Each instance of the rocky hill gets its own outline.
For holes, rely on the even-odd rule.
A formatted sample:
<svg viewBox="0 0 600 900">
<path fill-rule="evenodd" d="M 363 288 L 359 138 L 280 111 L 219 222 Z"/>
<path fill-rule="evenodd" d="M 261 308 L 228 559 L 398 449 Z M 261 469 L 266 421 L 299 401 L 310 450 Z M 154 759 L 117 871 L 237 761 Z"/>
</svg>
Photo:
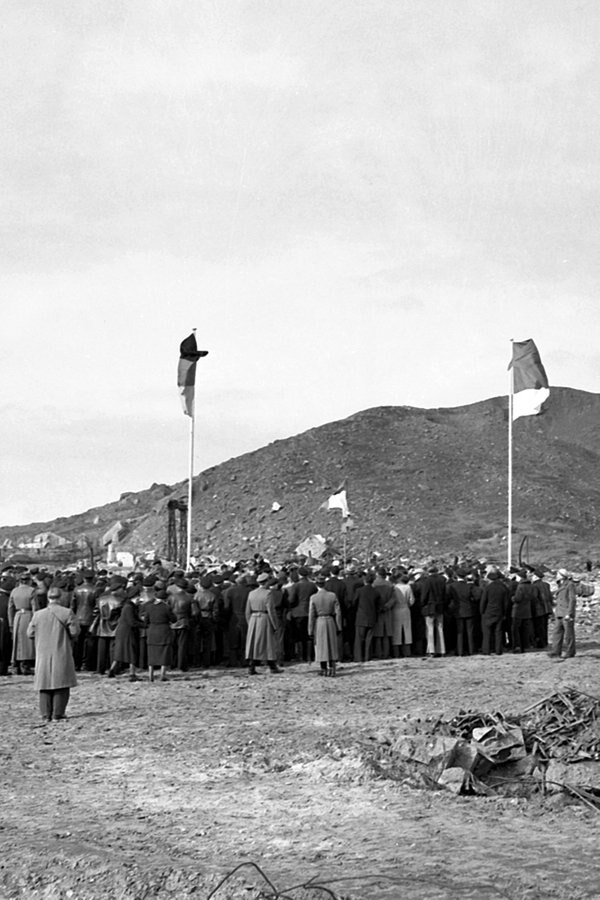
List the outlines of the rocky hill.
<svg viewBox="0 0 600 900">
<path fill-rule="evenodd" d="M 275 443 L 204 471 L 194 479 L 193 537 L 201 552 L 223 559 L 244 558 L 258 551 L 277 559 L 288 556 L 307 535 L 320 532 L 340 552 L 343 546 L 340 510 L 321 510 L 320 505 L 345 480 L 354 529 L 347 533 L 347 552 L 363 560 L 376 550 L 386 559 L 438 557 L 445 558 L 461 553 L 505 559 L 507 507 L 507 398 L 500 397 L 462 407 L 434 409 L 387 407 L 370 409 Z M 571 557 L 599 559 L 600 547 L 598 524 L 600 516 L 600 395 L 564 388 L 554 388 L 541 416 L 519 419 L 514 425 L 514 476 L 513 515 L 515 556 L 522 538 L 527 535 L 529 559 L 551 562 Z M 187 481 L 169 488 L 159 484 L 139 494 L 123 495 L 120 501 L 72 518 L 16 529 L 0 528 L 0 541 L 11 533 L 49 530 L 64 534 L 91 528 L 96 516 L 106 529 L 117 519 L 128 520 L 129 533 L 123 540 L 124 549 L 166 551 L 168 499 L 187 499 Z"/>
</svg>

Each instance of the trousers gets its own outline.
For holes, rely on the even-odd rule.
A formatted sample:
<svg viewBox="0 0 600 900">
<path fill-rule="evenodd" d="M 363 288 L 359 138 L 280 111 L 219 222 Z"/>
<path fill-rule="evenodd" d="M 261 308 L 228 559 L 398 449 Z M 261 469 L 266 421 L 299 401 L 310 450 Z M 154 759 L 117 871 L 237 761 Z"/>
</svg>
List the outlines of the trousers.
<svg viewBox="0 0 600 900">
<path fill-rule="evenodd" d="M 60 688 L 62 689 L 44 690 L 40 690 L 39 695 L 39 699 L 40 711 L 43 718 L 48 719 L 60 719 L 64 718 L 66 709 L 70 695 L 70 688 Z"/>
</svg>

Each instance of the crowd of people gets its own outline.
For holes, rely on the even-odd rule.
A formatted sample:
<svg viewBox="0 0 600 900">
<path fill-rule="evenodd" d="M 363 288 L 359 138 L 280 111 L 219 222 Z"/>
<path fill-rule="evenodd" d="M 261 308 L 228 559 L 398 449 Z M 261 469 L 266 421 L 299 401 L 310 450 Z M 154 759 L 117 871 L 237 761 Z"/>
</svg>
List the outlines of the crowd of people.
<svg viewBox="0 0 600 900">
<path fill-rule="evenodd" d="M 253 676 L 263 664 L 276 674 L 289 662 L 316 660 L 320 674 L 335 677 L 337 662 L 406 657 L 514 653 L 548 649 L 548 625 L 551 615 L 556 620 L 550 655 L 572 657 L 575 653 L 576 586 L 566 569 L 559 569 L 554 597 L 542 570 L 532 568 L 506 573 L 494 566 L 365 567 L 330 565 L 320 567 L 295 564 L 273 567 L 259 555 L 248 562 L 190 571 L 166 568 L 159 559 L 146 569 L 125 575 L 83 569 L 72 572 L 5 568 L 0 577 L 0 674 L 31 674 L 38 666 L 40 631 L 33 614 L 47 608 L 53 608 L 52 627 L 72 638 L 73 669 L 113 677 L 126 673 L 133 682 L 145 671 L 150 681 L 167 679 L 169 669 L 219 666 L 246 667 Z"/>
</svg>

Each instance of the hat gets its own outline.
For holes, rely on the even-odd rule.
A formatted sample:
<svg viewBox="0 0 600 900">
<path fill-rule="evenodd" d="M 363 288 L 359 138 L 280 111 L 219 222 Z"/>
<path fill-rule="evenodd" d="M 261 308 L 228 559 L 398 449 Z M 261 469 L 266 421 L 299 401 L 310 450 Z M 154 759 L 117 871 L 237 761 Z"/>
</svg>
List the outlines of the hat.
<svg viewBox="0 0 600 900">
<path fill-rule="evenodd" d="M 116 575 L 111 577 L 109 584 L 109 591 L 113 592 L 122 588 L 124 588 L 127 584 L 127 579 L 121 576 Z"/>
<path fill-rule="evenodd" d="M 143 580 L 143 586 L 146 587 L 151 587 L 155 585 L 157 578 L 153 575 L 147 575 Z"/>
<path fill-rule="evenodd" d="M 48 592 L 48 600 L 55 599 L 59 599 L 62 595 L 62 590 L 58 587 L 51 587 Z"/>
<path fill-rule="evenodd" d="M 323 573 L 319 573 L 316 577 L 314 582 L 318 585 L 324 585 L 326 582 L 326 577 Z"/>
<path fill-rule="evenodd" d="M 559 568 L 557 571 L 557 577 L 563 579 L 567 579 L 569 578 L 569 574 L 567 570 L 563 568 Z"/>
<path fill-rule="evenodd" d="M 258 584 L 262 584 L 268 581 L 269 581 L 271 576 L 268 573 L 264 572 L 260 574 L 259 574 L 256 580 Z"/>
<path fill-rule="evenodd" d="M 486 577 L 491 580 L 493 580 L 498 579 L 500 574 L 497 568 L 491 568 L 488 572 Z"/>
<path fill-rule="evenodd" d="M 305 566 L 301 566 L 298 571 L 299 575 L 307 577 L 310 573 L 310 570 L 306 567 Z"/>
</svg>

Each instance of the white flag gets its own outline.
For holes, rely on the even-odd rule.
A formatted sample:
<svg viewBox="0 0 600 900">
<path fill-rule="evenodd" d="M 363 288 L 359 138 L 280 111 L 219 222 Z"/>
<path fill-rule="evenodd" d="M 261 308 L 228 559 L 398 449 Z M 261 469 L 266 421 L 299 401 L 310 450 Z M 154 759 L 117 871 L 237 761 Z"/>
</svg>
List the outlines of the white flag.
<svg viewBox="0 0 600 900">
<path fill-rule="evenodd" d="M 347 500 L 346 491 L 345 489 L 339 490 L 331 495 L 328 499 L 322 506 L 322 508 L 331 509 L 341 509 L 343 518 L 347 518 L 349 515 L 349 510 Z"/>
</svg>

